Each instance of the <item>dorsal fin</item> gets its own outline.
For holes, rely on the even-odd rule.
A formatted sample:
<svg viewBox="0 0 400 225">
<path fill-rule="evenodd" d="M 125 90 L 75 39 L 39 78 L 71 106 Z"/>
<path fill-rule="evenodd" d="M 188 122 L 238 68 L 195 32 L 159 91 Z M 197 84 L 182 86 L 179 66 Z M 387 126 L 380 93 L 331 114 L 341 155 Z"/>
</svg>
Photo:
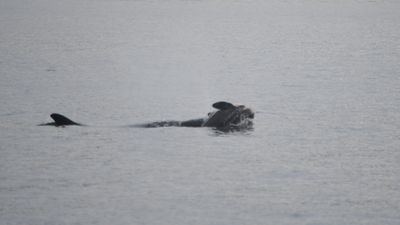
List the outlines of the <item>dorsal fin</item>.
<svg viewBox="0 0 400 225">
<path fill-rule="evenodd" d="M 53 112 L 50 116 L 55 122 L 55 126 L 59 126 L 72 125 L 82 125 L 80 124 L 75 122 L 64 116 L 60 114 L 54 113 Z"/>
<path fill-rule="evenodd" d="M 236 107 L 231 103 L 222 101 L 219 102 L 217 102 L 212 105 L 215 108 L 220 110 L 224 110 Z"/>
</svg>

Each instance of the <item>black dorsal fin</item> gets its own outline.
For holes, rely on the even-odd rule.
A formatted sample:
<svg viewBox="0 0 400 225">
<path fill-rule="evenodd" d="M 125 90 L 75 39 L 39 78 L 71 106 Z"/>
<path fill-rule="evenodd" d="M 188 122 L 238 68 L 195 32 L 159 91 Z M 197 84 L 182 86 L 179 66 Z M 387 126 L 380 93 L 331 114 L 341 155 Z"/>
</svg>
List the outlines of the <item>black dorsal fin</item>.
<svg viewBox="0 0 400 225">
<path fill-rule="evenodd" d="M 231 103 L 222 101 L 219 102 L 217 102 L 212 105 L 215 108 L 220 110 L 224 110 L 236 107 Z"/>
<path fill-rule="evenodd" d="M 80 124 L 75 122 L 64 116 L 60 114 L 54 113 L 53 112 L 50 116 L 55 122 L 55 126 L 59 126 L 72 125 L 82 125 Z"/>
</svg>

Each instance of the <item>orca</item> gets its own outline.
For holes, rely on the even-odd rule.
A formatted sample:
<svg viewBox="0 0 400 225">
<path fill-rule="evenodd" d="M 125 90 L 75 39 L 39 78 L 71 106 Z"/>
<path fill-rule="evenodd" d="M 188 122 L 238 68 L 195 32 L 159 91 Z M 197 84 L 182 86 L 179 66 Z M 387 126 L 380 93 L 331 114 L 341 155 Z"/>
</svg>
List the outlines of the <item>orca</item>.
<svg viewBox="0 0 400 225">
<path fill-rule="evenodd" d="M 213 108 L 221 109 L 210 114 L 208 119 L 205 122 L 203 126 L 208 127 L 213 127 L 222 128 L 240 125 L 245 125 L 246 122 L 250 123 L 253 118 L 254 120 L 254 112 L 249 108 L 247 108 L 243 105 L 235 106 L 230 103 L 226 104 L 224 102 L 220 102 L 213 104 Z"/>
<path fill-rule="evenodd" d="M 228 102 L 221 101 L 215 103 L 211 106 L 218 110 L 213 112 L 208 113 L 207 117 L 203 118 L 181 121 L 169 120 L 171 121 L 158 121 L 149 123 L 134 125 L 132 127 L 156 128 L 157 127 L 212 127 L 223 130 L 234 128 L 248 128 L 252 126 L 252 121 L 254 118 L 254 112 L 249 108 L 243 105 L 234 105 Z M 61 127 L 74 125 L 75 126 L 86 126 L 82 124 L 75 122 L 63 115 L 57 113 L 53 113 L 49 116 L 55 121 L 49 123 L 39 124 L 39 126 L 52 126 Z"/>
<path fill-rule="evenodd" d="M 216 128 L 223 131 L 238 130 L 251 128 L 253 124 L 252 121 L 254 118 L 254 112 L 249 108 L 243 105 L 234 105 L 228 102 L 221 101 L 215 103 L 212 105 L 217 111 L 212 112 L 208 113 L 207 117 L 203 118 L 189 120 L 183 121 L 176 121 L 172 120 L 168 121 L 159 121 L 138 125 L 133 125 L 136 127 L 157 128 L 155 127 L 169 127 L 173 126 L 184 127 L 211 127 Z"/>
</svg>

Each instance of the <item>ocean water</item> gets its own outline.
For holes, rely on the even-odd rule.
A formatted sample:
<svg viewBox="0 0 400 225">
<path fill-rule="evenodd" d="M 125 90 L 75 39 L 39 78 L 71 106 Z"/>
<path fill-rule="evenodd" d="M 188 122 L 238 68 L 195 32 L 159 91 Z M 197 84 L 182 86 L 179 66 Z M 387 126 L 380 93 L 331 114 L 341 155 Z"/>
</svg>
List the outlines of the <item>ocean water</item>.
<svg viewBox="0 0 400 225">
<path fill-rule="evenodd" d="M 196 0 L 139 1 L 131 0 L 0 0 L 0 225 L 74 224 L 203 225 L 364 224 L 400 224 L 400 6 L 399 1 L 325 0 L 262 1 Z M 221 100 L 247 105 L 256 112 L 253 131 L 222 133 L 210 128 L 133 128 L 129 125 L 166 119 L 184 120 L 202 117 L 212 110 L 211 104 Z M 38 127 L 39 123 L 50 122 L 49 113 L 61 113 L 90 127 Z"/>
</svg>

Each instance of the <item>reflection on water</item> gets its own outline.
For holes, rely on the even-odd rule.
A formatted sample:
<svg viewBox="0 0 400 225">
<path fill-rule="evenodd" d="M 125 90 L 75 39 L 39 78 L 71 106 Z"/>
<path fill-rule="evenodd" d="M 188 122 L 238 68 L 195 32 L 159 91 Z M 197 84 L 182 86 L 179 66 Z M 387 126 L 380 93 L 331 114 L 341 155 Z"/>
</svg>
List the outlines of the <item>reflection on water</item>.
<svg viewBox="0 0 400 225">
<path fill-rule="evenodd" d="M 212 131 L 211 136 L 217 136 L 219 137 L 227 135 L 252 135 L 250 134 L 254 131 L 254 127 L 251 125 L 252 126 L 248 126 L 241 128 L 236 127 L 224 128 L 211 128 L 213 132 Z"/>
</svg>

